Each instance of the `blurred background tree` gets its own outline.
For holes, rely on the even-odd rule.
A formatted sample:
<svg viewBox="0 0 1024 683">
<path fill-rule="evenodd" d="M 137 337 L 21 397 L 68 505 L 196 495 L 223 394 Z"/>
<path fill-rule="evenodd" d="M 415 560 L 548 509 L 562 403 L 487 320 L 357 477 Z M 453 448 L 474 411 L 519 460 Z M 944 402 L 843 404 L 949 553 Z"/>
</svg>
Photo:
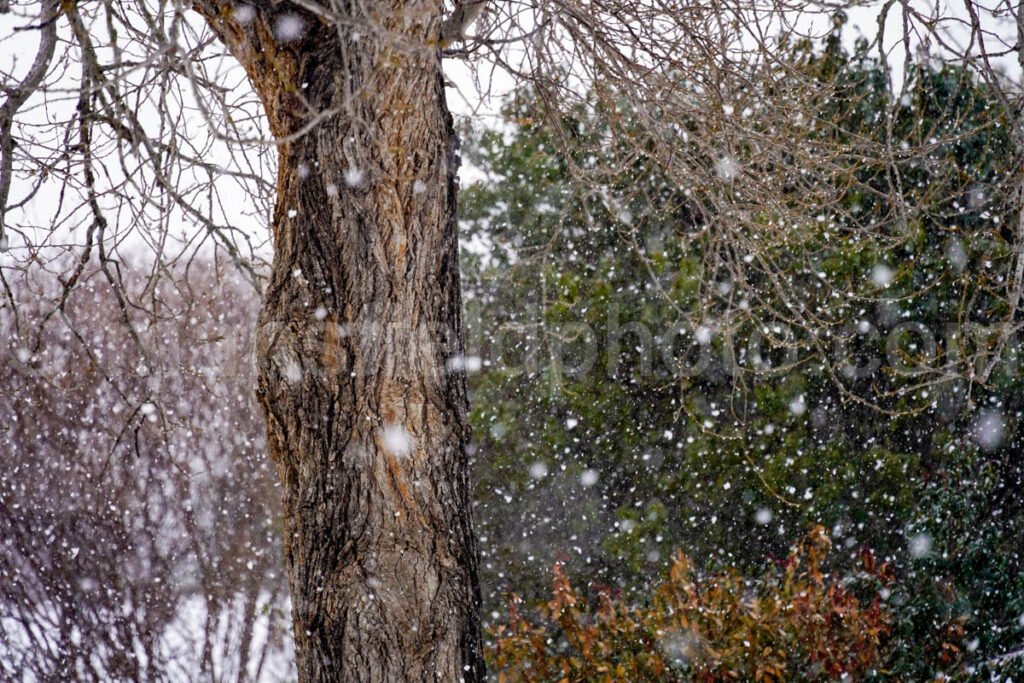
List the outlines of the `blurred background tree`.
<svg viewBox="0 0 1024 683">
<path fill-rule="evenodd" d="M 132 314 L 137 340 L 120 321 L 119 306 L 98 269 L 70 294 L 61 315 L 49 315 L 40 294 L 57 294 L 47 277 L 25 272 L 9 283 L 22 320 L 44 321 L 27 334 L 9 308 L 0 310 L 0 335 L 12 345 L 0 369 L 0 425 L 0 602 L 0 678 L 7 680 L 66 681 L 285 680 L 293 673 L 287 586 L 280 563 L 281 541 L 280 500 L 254 403 L 250 333 L 258 310 L 243 280 L 229 262 L 194 261 L 189 279 L 169 277 L 147 295 L 151 306 Z M 140 296 L 144 277 L 127 277 L 126 286 L 131 296 Z"/>
</svg>

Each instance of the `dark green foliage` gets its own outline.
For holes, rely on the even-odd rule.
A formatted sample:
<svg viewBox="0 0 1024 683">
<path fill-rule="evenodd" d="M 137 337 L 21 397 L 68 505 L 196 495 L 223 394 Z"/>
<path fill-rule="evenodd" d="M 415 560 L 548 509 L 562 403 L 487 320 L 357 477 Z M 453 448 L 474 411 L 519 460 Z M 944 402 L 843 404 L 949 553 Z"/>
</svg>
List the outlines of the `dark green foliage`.
<svg viewBox="0 0 1024 683">
<path fill-rule="evenodd" d="M 742 225 L 724 225 L 714 188 L 678 187 L 633 138 L 627 111 L 579 111 L 556 128 L 538 125 L 547 112 L 525 91 L 507 105 L 505 129 L 471 132 L 465 145 L 469 162 L 488 176 L 462 194 L 462 231 L 474 246 L 463 257 L 471 350 L 486 361 L 473 386 L 477 497 L 488 611 L 500 605 L 507 589 L 535 597 L 544 594 L 546 568 L 559 559 L 594 591 L 642 592 L 680 547 L 704 568 L 731 567 L 754 573 L 787 554 L 787 540 L 818 523 L 831 530 L 837 547 L 835 569 L 848 569 L 866 546 L 893 564 L 897 580 L 890 599 L 896 642 L 890 668 L 914 679 L 988 660 L 1024 645 L 1024 595 L 1020 369 L 1016 335 L 1001 336 L 1013 267 L 1016 169 L 1006 114 L 986 88 L 955 67 L 920 64 L 908 73 L 910 96 L 892 104 L 883 71 L 860 49 L 847 55 L 836 34 L 818 53 L 805 44 L 790 49 L 796 69 L 836 84 L 837 92 L 792 144 L 832 155 L 829 177 L 794 180 L 795 185 L 831 184 L 838 200 L 828 207 L 804 207 L 801 192 L 781 187 L 786 224 L 768 207 Z M 691 162 L 715 165 L 695 147 Z M 750 172 L 776 173 L 770 160 Z"/>
</svg>

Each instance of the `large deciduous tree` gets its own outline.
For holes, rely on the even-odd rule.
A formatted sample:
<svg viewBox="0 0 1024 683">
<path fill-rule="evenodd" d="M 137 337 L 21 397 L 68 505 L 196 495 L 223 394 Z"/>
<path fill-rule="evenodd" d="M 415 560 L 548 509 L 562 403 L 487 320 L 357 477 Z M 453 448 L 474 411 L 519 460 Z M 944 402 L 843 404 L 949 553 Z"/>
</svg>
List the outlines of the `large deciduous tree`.
<svg viewBox="0 0 1024 683">
<path fill-rule="evenodd" d="M 203 0 L 194 5 L 244 68 L 263 105 L 279 150 L 277 200 L 273 221 L 275 256 L 257 333 L 258 392 L 267 417 L 270 450 L 284 486 L 286 559 L 291 589 L 300 680 L 481 680 L 478 579 L 468 497 L 464 373 L 450 371 L 462 350 L 456 218 L 457 140 L 446 104 L 439 48 L 443 5 L 435 0 L 337 3 L 331 12 L 301 3 L 249 5 Z"/>
</svg>

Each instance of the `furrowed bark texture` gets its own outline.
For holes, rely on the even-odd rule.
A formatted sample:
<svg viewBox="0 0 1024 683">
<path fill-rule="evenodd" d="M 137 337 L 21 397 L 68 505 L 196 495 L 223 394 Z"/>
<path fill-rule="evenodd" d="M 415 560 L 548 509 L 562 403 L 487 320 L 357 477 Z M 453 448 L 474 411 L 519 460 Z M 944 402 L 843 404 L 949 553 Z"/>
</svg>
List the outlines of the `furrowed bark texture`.
<svg viewBox="0 0 1024 683">
<path fill-rule="evenodd" d="M 274 219 L 275 259 L 257 334 L 258 392 L 267 417 L 270 450 L 284 487 L 287 567 L 291 586 L 299 677 L 303 681 L 482 681 L 479 594 L 467 479 L 465 375 L 449 370 L 449 360 L 462 352 L 456 221 L 457 142 L 446 106 L 437 43 L 443 6 L 440 0 L 334 3 L 350 14 L 331 22 L 287 3 L 238 6 L 200 0 L 196 7 L 240 61 L 261 98 L 279 147 L 278 197 Z"/>
</svg>

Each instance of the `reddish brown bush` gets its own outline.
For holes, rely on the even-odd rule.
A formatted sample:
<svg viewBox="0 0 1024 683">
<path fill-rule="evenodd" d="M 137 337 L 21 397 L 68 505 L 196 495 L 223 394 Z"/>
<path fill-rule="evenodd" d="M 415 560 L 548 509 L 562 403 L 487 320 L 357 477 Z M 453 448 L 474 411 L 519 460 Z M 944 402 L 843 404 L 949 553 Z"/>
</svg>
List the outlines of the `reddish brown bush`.
<svg viewBox="0 0 1024 683">
<path fill-rule="evenodd" d="M 733 571 L 701 577 L 684 553 L 678 553 L 667 576 L 643 607 L 631 606 L 602 592 L 595 605 L 589 605 L 571 585 L 560 564 L 554 566 L 553 597 L 539 608 L 536 621 L 524 616 L 519 598 L 512 596 L 508 621 L 493 629 L 494 642 L 489 654 L 500 681 L 594 682 L 599 681 L 746 681 L 833 680 L 845 675 L 856 681 L 880 663 L 884 642 L 890 631 L 890 618 L 877 593 L 866 606 L 837 580 L 822 573 L 822 565 L 831 543 L 823 528 L 818 527 L 794 549 L 784 565 L 756 581 L 748 581 Z M 889 582 L 889 571 L 866 552 L 860 581 L 868 590 Z"/>
</svg>

